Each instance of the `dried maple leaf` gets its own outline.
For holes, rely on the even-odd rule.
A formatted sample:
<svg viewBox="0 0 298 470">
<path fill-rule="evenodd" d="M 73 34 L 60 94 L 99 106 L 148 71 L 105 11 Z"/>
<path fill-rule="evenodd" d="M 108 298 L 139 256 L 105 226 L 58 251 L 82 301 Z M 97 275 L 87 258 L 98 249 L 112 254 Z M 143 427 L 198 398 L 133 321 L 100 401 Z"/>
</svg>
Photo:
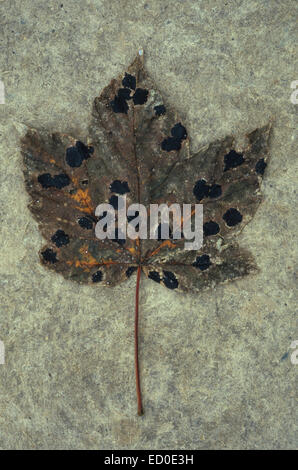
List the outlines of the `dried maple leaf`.
<svg viewBox="0 0 298 470">
<path fill-rule="evenodd" d="M 234 138 L 230 137 L 214 142 L 190 156 L 187 131 L 174 111 L 165 106 L 162 98 L 145 71 L 141 57 L 137 57 L 125 74 L 110 83 L 94 101 L 90 131 L 85 144 L 73 137 L 59 133 L 48 133 L 30 129 L 22 140 L 26 186 L 32 200 L 29 206 L 47 243 L 40 253 L 42 263 L 69 279 L 86 283 L 112 286 L 128 278 L 136 271 L 137 275 L 135 331 L 135 344 L 138 414 L 142 414 L 138 361 L 138 296 L 141 269 L 151 279 L 170 289 L 185 291 L 198 291 L 216 284 L 244 276 L 256 268 L 252 256 L 235 242 L 237 235 L 252 218 L 261 200 L 260 185 L 268 157 L 269 124 L 248 134 L 246 148 L 236 150 Z M 96 222 L 95 209 L 101 202 L 115 204 L 115 195 L 127 195 L 127 204 L 141 203 L 147 207 L 153 203 L 204 204 L 204 244 L 200 252 L 184 250 L 184 240 L 121 240 L 117 234 L 115 240 L 100 240 L 93 234 Z"/>
</svg>

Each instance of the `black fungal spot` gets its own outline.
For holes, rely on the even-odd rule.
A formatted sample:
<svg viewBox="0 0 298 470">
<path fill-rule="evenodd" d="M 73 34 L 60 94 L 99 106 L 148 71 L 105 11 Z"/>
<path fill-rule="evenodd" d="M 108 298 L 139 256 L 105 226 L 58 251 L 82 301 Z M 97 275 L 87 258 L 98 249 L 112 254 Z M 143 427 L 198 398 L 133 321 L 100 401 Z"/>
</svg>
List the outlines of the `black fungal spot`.
<svg viewBox="0 0 298 470">
<path fill-rule="evenodd" d="M 119 89 L 117 94 L 119 98 L 120 97 L 121 97 L 125 99 L 126 100 L 130 100 L 132 97 L 130 95 L 131 92 L 130 91 L 128 88 L 121 88 L 123 89 Z"/>
<path fill-rule="evenodd" d="M 223 216 L 224 221 L 225 221 L 228 226 L 234 226 L 241 222 L 243 218 L 241 213 L 236 209 L 234 208 L 229 208 Z"/>
<path fill-rule="evenodd" d="M 155 115 L 158 116 L 164 115 L 166 113 L 166 109 L 164 105 L 158 105 L 154 107 Z"/>
<path fill-rule="evenodd" d="M 175 139 L 180 140 L 185 140 L 187 137 L 187 132 L 185 128 L 181 123 L 176 123 L 171 130 L 171 134 Z"/>
<path fill-rule="evenodd" d="M 83 218 L 78 219 L 78 222 L 81 227 L 85 229 L 90 230 L 93 228 L 93 222 L 90 218 L 86 217 L 81 217 Z"/>
<path fill-rule="evenodd" d="M 202 200 L 203 198 L 208 196 L 209 192 L 209 187 L 204 179 L 201 179 L 196 182 L 194 187 L 193 189 L 193 193 L 198 201 Z"/>
<path fill-rule="evenodd" d="M 53 177 L 48 173 L 46 173 L 38 176 L 38 181 L 42 186 L 44 188 L 49 188 L 53 187 L 59 189 L 61 189 L 66 186 L 70 184 L 70 179 L 67 175 L 62 173 Z"/>
<path fill-rule="evenodd" d="M 207 236 L 215 235 L 220 231 L 220 227 L 219 226 L 216 222 L 212 221 L 210 221 L 205 223 L 204 223 L 203 227 L 204 235 Z"/>
<path fill-rule="evenodd" d="M 88 147 L 83 143 L 81 141 L 77 141 L 75 146 L 71 147 L 69 147 L 66 151 L 66 162 L 69 166 L 74 168 L 76 167 L 80 167 L 83 161 L 84 160 L 88 159 L 93 152 L 94 152 L 94 148 L 92 147 Z"/>
<path fill-rule="evenodd" d="M 157 229 L 157 240 L 161 241 L 169 239 L 172 239 L 173 237 L 172 231 L 168 224 L 159 224 L 158 228 Z M 162 228 L 167 229 L 168 227 L 169 233 L 169 238 L 162 238 L 162 232 L 161 234 Z"/>
<path fill-rule="evenodd" d="M 116 210 L 118 210 L 118 196 L 114 195 L 112 195 L 109 200 L 109 204 L 113 206 L 112 207 Z"/>
<path fill-rule="evenodd" d="M 177 151 L 180 150 L 182 140 L 185 140 L 187 136 L 187 132 L 184 126 L 181 125 L 181 123 L 176 123 L 171 130 L 171 133 L 172 137 L 168 137 L 163 140 L 161 144 L 162 150 L 169 151 L 167 152 L 175 150 Z"/>
<path fill-rule="evenodd" d="M 136 86 L 136 78 L 132 75 L 125 73 L 125 76 L 122 81 L 122 85 L 127 88 L 129 88 L 135 90 Z"/>
<path fill-rule="evenodd" d="M 176 139 L 172 137 L 167 137 L 169 138 L 164 139 L 161 144 L 162 150 L 169 151 L 173 151 L 173 150 L 177 151 L 181 149 L 181 140 Z"/>
<path fill-rule="evenodd" d="M 206 181 L 203 179 L 196 181 L 194 188 L 193 189 L 193 193 L 198 201 L 200 201 L 204 198 L 206 197 L 215 198 L 219 197 L 222 193 L 221 186 L 217 184 L 215 184 L 211 186 L 207 185 Z"/>
<path fill-rule="evenodd" d="M 129 193 L 130 191 L 128 184 L 126 181 L 122 182 L 120 180 L 116 180 L 112 182 L 110 186 L 110 191 L 118 194 L 122 195 L 126 193 Z"/>
<path fill-rule="evenodd" d="M 264 175 L 264 174 L 267 164 L 264 160 L 264 157 L 257 162 L 255 166 L 255 170 L 257 174 Z"/>
<path fill-rule="evenodd" d="M 210 186 L 208 194 L 209 199 L 210 198 L 216 198 L 220 196 L 221 196 L 222 192 L 221 186 L 217 184 L 213 184 L 215 185 Z"/>
<path fill-rule="evenodd" d="M 163 281 L 165 286 L 170 289 L 174 289 L 178 287 L 178 281 L 173 272 L 165 271 L 163 273 Z"/>
<path fill-rule="evenodd" d="M 101 281 L 103 277 L 103 275 L 101 271 L 96 271 L 98 272 L 93 273 L 92 278 L 92 282 L 97 283 Z"/>
<path fill-rule="evenodd" d="M 55 234 L 51 237 L 51 241 L 58 247 L 60 247 L 68 244 L 69 242 L 69 236 L 62 230 L 57 230 Z"/>
<path fill-rule="evenodd" d="M 78 151 L 76 147 L 70 147 L 72 148 L 68 148 L 66 152 L 66 163 L 71 167 L 77 167 L 81 166 L 83 160 L 82 157 Z"/>
<path fill-rule="evenodd" d="M 122 113 L 127 114 L 127 112 L 129 108 L 127 102 L 128 100 L 132 99 L 132 96 L 130 96 L 131 90 L 128 88 L 120 88 L 114 98 L 115 99 L 110 102 L 110 104 L 112 108 L 115 113 Z"/>
<path fill-rule="evenodd" d="M 137 88 L 133 96 L 133 101 L 135 105 L 142 105 L 147 102 L 148 96 L 148 90 Z"/>
<path fill-rule="evenodd" d="M 94 152 L 94 148 L 91 146 L 87 146 L 83 143 L 81 141 L 77 141 L 76 143 L 76 147 L 81 155 L 82 155 L 82 158 L 86 160 L 86 159 L 90 158 L 90 154 L 93 154 Z"/>
<path fill-rule="evenodd" d="M 126 275 L 128 279 L 137 269 L 138 268 L 132 266 L 130 267 L 126 270 Z"/>
<path fill-rule="evenodd" d="M 129 108 L 127 103 L 124 97 L 120 95 L 120 96 L 115 95 L 114 100 L 111 101 L 110 104 L 112 108 L 112 110 L 116 113 L 122 113 L 127 114 L 127 112 Z"/>
<path fill-rule="evenodd" d="M 159 273 L 155 271 L 150 271 L 148 275 L 148 279 L 149 278 L 154 281 L 158 283 L 160 283 L 161 279 Z"/>
<path fill-rule="evenodd" d="M 209 255 L 204 254 L 202 255 L 197 257 L 195 263 L 194 261 L 193 266 L 201 270 L 202 271 L 207 270 L 211 264 Z"/>
<path fill-rule="evenodd" d="M 111 240 L 119 244 L 119 245 L 123 245 L 125 244 L 126 240 L 125 238 L 120 238 L 121 235 L 123 235 L 121 231 L 118 227 L 116 228 L 115 229 L 115 238 Z"/>
<path fill-rule="evenodd" d="M 44 260 L 45 261 L 53 264 L 57 262 L 57 254 L 52 249 L 48 248 L 42 252 L 41 253 L 42 256 Z"/>
<path fill-rule="evenodd" d="M 241 165 L 244 161 L 243 154 L 238 153 L 234 150 L 231 150 L 229 153 L 224 156 L 224 160 L 225 166 L 224 171 L 226 171 L 230 169 L 230 168 L 234 168 Z"/>
</svg>

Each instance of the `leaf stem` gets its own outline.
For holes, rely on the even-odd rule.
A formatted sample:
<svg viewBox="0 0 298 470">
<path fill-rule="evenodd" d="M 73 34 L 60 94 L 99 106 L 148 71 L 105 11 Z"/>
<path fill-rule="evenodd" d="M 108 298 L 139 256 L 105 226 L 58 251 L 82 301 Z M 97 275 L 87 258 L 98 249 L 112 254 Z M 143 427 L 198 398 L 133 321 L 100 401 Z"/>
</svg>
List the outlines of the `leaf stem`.
<svg viewBox="0 0 298 470">
<path fill-rule="evenodd" d="M 139 365 L 138 342 L 138 330 L 139 308 L 139 292 L 141 272 L 141 267 L 139 264 L 137 272 L 136 290 L 135 303 L 135 365 L 136 387 L 137 398 L 138 414 L 139 416 L 143 415 L 142 401 L 140 384 Z"/>
</svg>

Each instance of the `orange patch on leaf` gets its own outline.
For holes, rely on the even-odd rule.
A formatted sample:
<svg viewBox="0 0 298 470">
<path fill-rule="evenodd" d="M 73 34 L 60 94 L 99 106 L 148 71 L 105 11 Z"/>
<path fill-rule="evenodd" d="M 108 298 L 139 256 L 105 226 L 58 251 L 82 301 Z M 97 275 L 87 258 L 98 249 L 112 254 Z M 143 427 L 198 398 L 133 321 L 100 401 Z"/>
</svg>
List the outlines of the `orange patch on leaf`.
<svg viewBox="0 0 298 470">
<path fill-rule="evenodd" d="M 130 247 L 129 249 L 128 247 L 128 251 L 133 255 L 137 254 L 136 253 L 136 249 L 134 247 Z"/>
<path fill-rule="evenodd" d="M 79 251 L 82 256 L 83 257 L 80 259 L 69 260 L 65 262 L 70 266 L 74 264 L 76 268 L 82 268 L 85 272 L 89 272 L 91 268 L 95 266 L 99 266 L 104 265 L 108 267 L 113 264 L 118 264 L 118 262 L 110 259 L 106 260 L 102 259 L 97 260 L 89 253 L 87 245 L 83 245 L 79 250 Z"/>
<path fill-rule="evenodd" d="M 84 190 L 80 189 L 79 188 L 75 194 L 71 194 L 70 197 L 80 204 L 77 207 L 78 209 L 88 213 L 93 214 L 94 210 L 92 203 L 91 197 L 90 196 L 89 189 Z"/>
</svg>

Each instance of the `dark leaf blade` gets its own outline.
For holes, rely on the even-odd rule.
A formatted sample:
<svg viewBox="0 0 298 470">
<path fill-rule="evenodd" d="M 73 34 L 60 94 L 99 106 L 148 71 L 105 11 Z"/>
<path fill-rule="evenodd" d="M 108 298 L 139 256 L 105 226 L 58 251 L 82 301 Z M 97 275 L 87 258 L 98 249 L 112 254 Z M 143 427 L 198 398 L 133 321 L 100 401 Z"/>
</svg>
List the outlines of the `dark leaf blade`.
<svg viewBox="0 0 298 470">
<path fill-rule="evenodd" d="M 128 69 L 117 79 L 112 81 L 94 101 L 89 138 L 84 142 L 60 133 L 49 134 L 30 129 L 23 140 L 26 185 L 32 200 L 30 207 L 48 244 L 44 249 L 56 250 L 56 257 L 49 252 L 45 255 L 49 260 L 43 259 L 44 264 L 70 278 L 76 278 L 83 282 L 89 282 L 100 259 L 117 269 L 117 263 L 122 274 L 131 274 L 136 265 L 143 265 L 146 271 L 148 265 L 190 265 L 189 278 L 193 277 L 194 259 L 203 259 L 207 252 L 220 259 L 240 232 L 253 216 L 261 200 L 260 183 L 266 167 L 269 154 L 268 145 L 271 124 L 248 134 L 246 147 L 236 150 L 233 136 L 210 144 L 192 156 L 189 151 L 189 144 L 187 131 L 180 118 L 165 103 L 144 68 L 142 59 L 138 56 Z M 96 239 L 94 232 L 96 222 L 95 209 L 100 203 L 114 203 L 119 195 L 126 195 L 127 204 L 140 203 L 147 207 L 151 203 L 204 204 L 204 244 L 199 253 L 184 251 L 185 240 L 163 240 L 159 235 L 157 240 L 144 240 L 137 242 L 128 239 L 121 242 L 108 240 L 104 242 Z M 96 262 L 82 268 L 82 256 L 75 242 L 88 244 L 87 256 L 93 256 Z M 111 280 L 99 274 L 95 281 L 109 284 Z M 169 274 L 162 283 L 175 286 L 175 281 Z M 218 280 L 226 277 L 219 275 L 213 277 L 212 285 Z M 245 265 L 244 252 L 240 252 L 240 260 Z M 222 264 L 212 264 L 213 271 Z M 246 261 L 250 263 L 249 254 Z"/>
<path fill-rule="evenodd" d="M 204 239 L 202 251 L 211 243 L 215 246 L 219 242 L 227 244 L 229 240 L 233 241 L 253 217 L 262 199 L 260 188 L 262 179 L 260 174 L 256 169 L 257 163 L 261 161 L 263 169 L 269 157 L 269 143 L 271 123 L 247 135 L 247 145 L 236 154 L 243 156 L 240 163 L 226 171 L 226 162 L 225 156 L 234 151 L 234 137 L 227 137 L 221 141 L 217 141 L 204 148 L 191 158 L 178 163 L 167 176 L 162 185 L 151 190 L 151 203 L 158 203 L 164 202 L 170 205 L 175 203 L 184 204 L 192 204 L 199 203 L 203 204 L 204 224 Z M 184 240 L 178 241 L 160 242 L 148 239 L 143 245 L 144 254 L 146 259 L 160 260 L 164 263 L 168 261 L 174 263 L 178 253 L 180 258 L 184 256 L 187 258 L 187 253 L 183 254 Z"/>
<path fill-rule="evenodd" d="M 77 140 L 72 137 L 61 134 L 49 134 L 30 129 L 22 142 L 22 150 L 25 166 L 24 171 L 26 187 L 32 199 L 29 208 L 39 224 L 39 228 L 48 243 L 41 251 L 41 260 L 43 264 L 61 274 L 66 278 L 88 283 L 93 282 L 92 277 L 98 265 L 104 271 L 101 285 L 113 285 L 127 278 L 125 273 L 129 265 L 135 263 L 135 258 L 129 250 L 129 246 L 125 247 L 114 241 L 109 240 L 101 241 L 95 237 L 94 230 L 97 219 L 94 215 L 97 201 L 92 200 L 89 187 L 89 175 L 86 163 L 83 158 L 80 168 L 71 166 L 67 163 L 68 149 L 76 148 Z M 69 242 L 63 244 L 56 234 L 63 231 L 64 237 L 68 238 Z M 119 276 L 115 274 L 114 264 L 119 267 Z"/>
<path fill-rule="evenodd" d="M 178 161 L 182 161 L 189 153 L 187 133 L 177 114 L 164 106 L 162 97 L 155 87 L 144 68 L 142 59 L 138 56 L 125 73 L 111 83 L 94 102 L 90 132 L 92 142 L 97 143 L 102 149 L 102 159 L 108 154 L 116 166 L 121 168 L 126 167 L 132 179 L 139 182 L 139 196 L 137 201 L 145 205 L 149 204 L 151 195 L 148 186 L 148 181 L 153 186 L 158 186 L 164 179 L 166 174 Z M 122 90 L 122 82 L 126 75 L 134 77 L 136 81 L 136 91 L 130 90 L 132 98 L 138 91 L 143 90 L 143 100 L 125 100 L 128 108 L 115 108 L 113 102 L 114 97 L 119 95 L 119 90 Z M 168 146 L 164 143 L 167 139 L 171 139 L 172 144 Z M 158 111 L 162 105 L 162 114 Z"/>
<path fill-rule="evenodd" d="M 132 273 L 130 272 L 135 264 L 134 258 L 126 251 L 112 245 L 112 243 L 106 242 L 99 243 L 98 239 L 78 238 L 71 237 L 68 244 L 59 246 L 51 239 L 48 244 L 41 249 L 40 254 L 41 263 L 48 268 L 57 272 L 67 279 L 73 280 L 81 283 L 106 285 L 111 287 L 129 278 Z"/>
<path fill-rule="evenodd" d="M 185 257 L 185 252 L 180 252 L 181 256 L 176 258 L 172 263 L 150 264 L 143 268 L 146 275 L 149 279 L 159 283 L 165 287 L 180 292 L 198 292 L 208 288 L 214 287 L 218 284 L 233 280 L 237 280 L 247 275 L 252 274 L 257 272 L 257 268 L 251 254 L 237 245 L 237 244 L 222 246 L 220 251 L 212 247 L 205 247 L 204 250 L 197 252 L 189 252 Z"/>
</svg>

